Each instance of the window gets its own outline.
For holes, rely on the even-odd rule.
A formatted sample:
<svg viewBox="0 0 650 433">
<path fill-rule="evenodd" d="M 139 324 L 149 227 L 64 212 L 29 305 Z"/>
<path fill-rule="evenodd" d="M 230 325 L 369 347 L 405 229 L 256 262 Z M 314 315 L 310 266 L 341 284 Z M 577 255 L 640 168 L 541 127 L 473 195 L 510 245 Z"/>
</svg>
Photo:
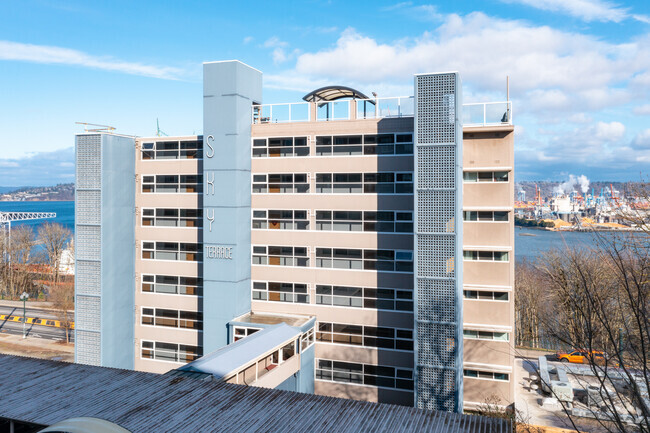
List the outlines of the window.
<svg viewBox="0 0 650 433">
<path fill-rule="evenodd" d="M 382 194 L 413 194 L 413 180 L 412 173 L 399 173 L 387 172 L 384 173 L 316 173 L 316 193 L 323 193 L 346 194 L 355 193 Z"/>
<path fill-rule="evenodd" d="M 202 313 L 198 312 L 190 311 L 167 309 L 153 308 L 142 307 L 141 323 L 144 325 L 191 329 L 198 330 L 202 330 Z"/>
<path fill-rule="evenodd" d="M 236 327 L 233 327 L 233 341 L 235 342 L 255 333 L 259 331 L 261 329 L 257 328 L 254 328 L 238 326 L 234 326 Z"/>
<path fill-rule="evenodd" d="M 474 370 L 465 369 L 463 372 L 464 377 L 486 379 L 490 380 L 507 381 L 509 380 L 509 375 L 505 373 L 500 373 Z"/>
<path fill-rule="evenodd" d="M 141 357 L 145 359 L 152 359 L 164 361 L 187 363 L 193 361 L 203 355 L 201 347 L 172 343 L 147 341 L 141 340 Z"/>
<path fill-rule="evenodd" d="M 252 193 L 309 193 L 309 186 L 307 174 L 254 174 L 253 176 Z"/>
<path fill-rule="evenodd" d="M 142 208 L 142 226 L 184 227 L 202 227 L 202 209 L 189 209 L 167 208 Z"/>
<path fill-rule="evenodd" d="M 287 266 L 309 267 L 309 259 L 307 255 L 307 247 L 277 246 L 253 246 L 253 251 L 252 264 L 256 265 Z"/>
<path fill-rule="evenodd" d="M 358 135 L 346 136 L 316 136 L 316 154 L 322 156 L 369 155 L 388 155 L 413 154 L 413 143 L 412 134 L 392 133 L 385 134 Z"/>
<path fill-rule="evenodd" d="M 309 230 L 309 222 L 306 210 L 253 210 L 252 229 L 268 229 L 291 230 Z"/>
<path fill-rule="evenodd" d="M 484 221 L 505 222 L 509 221 L 509 211 L 463 211 L 464 221 Z"/>
<path fill-rule="evenodd" d="M 253 282 L 252 299 L 256 300 L 282 302 L 298 303 L 309 304 L 309 296 L 307 286 L 307 284 L 293 283 L 269 282 Z"/>
<path fill-rule="evenodd" d="M 391 328 L 387 327 L 379 327 L 320 322 L 319 321 L 316 339 L 321 342 L 380 348 L 398 350 L 413 350 L 413 330 Z"/>
<path fill-rule="evenodd" d="M 498 291 L 485 291 L 467 290 L 463 291 L 465 299 L 484 300 L 508 301 L 509 297 L 508 292 Z"/>
<path fill-rule="evenodd" d="M 322 305 L 389 310 L 406 311 L 413 311 L 412 290 L 404 290 L 380 288 L 367 288 L 324 285 L 316 285 L 316 304 Z"/>
<path fill-rule="evenodd" d="M 509 341 L 509 334 L 506 332 L 479 331 L 474 330 L 463 330 L 463 334 L 465 339 L 477 339 L 484 340 L 505 341 Z"/>
<path fill-rule="evenodd" d="M 141 151 L 142 159 L 145 160 L 183 159 L 197 159 L 202 157 L 203 140 L 200 138 L 196 140 L 166 141 L 148 142 L 143 142 Z"/>
<path fill-rule="evenodd" d="M 389 272 L 413 272 L 413 251 L 375 250 L 343 249 L 341 248 L 316 248 L 316 267 L 342 269 L 375 270 Z"/>
<path fill-rule="evenodd" d="M 316 229 L 327 231 L 354 231 L 413 233 L 413 219 L 412 212 L 392 211 L 324 211 L 316 211 Z"/>
<path fill-rule="evenodd" d="M 278 157 L 301 156 L 308 156 L 309 152 L 308 137 L 283 137 L 281 138 L 257 138 L 253 140 L 252 155 L 254 157 Z"/>
<path fill-rule="evenodd" d="M 142 175 L 142 193 L 202 193 L 202 175 Z"/>
<path fill-rule="evenodd" d="M 491 251 L 464 251 L 464 260 L 469 261 L 502 261 L 507 262 L 509 259 L 509 252 Z"/>
<path fill-rule="evenodd" d="M 152 293 L 175 294 L 202 296 L 202 279 L 195 277 L 172 276 L 164 275 L 142 275 L 142 281 L 141 286 L 143 292 Z"/>
<path fill-rule="evenodd" d="M 202 260 L 201 244 L 193 243 L 158 242 L 145 242 L 142 243 L 142 259 L 157 260 L 168 260 L 189 261 L 193 261 L 197 262 Z"/>
<path fill-rule="evenodd" d="M 413 379 L 412 370 L 388 366 L 354 363 L 321 359 L 316 359 L 316 379 L 336 382 L 361 384 L 380 387 L 413 390 Z"/>
<path fill-rule="evenodd" d="M 508 171 L 488 172 L 481 171 L 477 172 L 473 172 L 467 171 L 463 173 L 463 178 L 464 182 L 508 182 Z"/>
</svg>

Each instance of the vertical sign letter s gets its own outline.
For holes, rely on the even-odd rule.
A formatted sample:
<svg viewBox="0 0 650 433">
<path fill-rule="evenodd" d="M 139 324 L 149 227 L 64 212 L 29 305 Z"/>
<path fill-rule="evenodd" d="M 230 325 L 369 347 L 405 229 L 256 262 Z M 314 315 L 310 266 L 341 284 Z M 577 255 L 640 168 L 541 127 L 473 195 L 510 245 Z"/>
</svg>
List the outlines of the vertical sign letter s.
<svg viewBox="0 0 650 433">
<path fill-rule="evenodd" d="M 206 144 L 208 148 L 208 152 L 207 150 L 206 155 L 208 158 L 212 158 L 214 155 L 214 149 L 212 145 L 211 146 L 211 142 L 214 142 L 214 138 L 212 135 L 208 135 L 206 139 Z"/>
</svg>

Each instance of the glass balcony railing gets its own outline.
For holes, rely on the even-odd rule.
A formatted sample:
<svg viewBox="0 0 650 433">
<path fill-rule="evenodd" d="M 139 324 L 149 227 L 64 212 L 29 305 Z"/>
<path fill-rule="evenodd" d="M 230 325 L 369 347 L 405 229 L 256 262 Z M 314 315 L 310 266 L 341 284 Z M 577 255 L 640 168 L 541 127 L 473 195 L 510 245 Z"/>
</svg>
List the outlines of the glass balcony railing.
<svg viewBox="0 0 650 433">
<path fill-rule="evenodd" d="M 366 99 L 291 103 L 258 105 L 252 105 L 252 124 L 306 122 L 312 121 L 312 110 L 315 110 L 314 121 L 331 121 L 357 119 L 369 119 L 410 117 L 414 116 L 415 105 L 414 96 Z M 469 127 L 486 126 L 512 125 L 512 101 L 502 102 L 470 103 L 462 105 L 462 118 L 463 126 Z"/>
<path fill-rule="evenodd" d="M 278 123 L 301 122 L 305 122 L 310 121 L 310 103 L 306 102 L 300 102 L 296 103 L 269 104 L 265 105 L 253 105 L 252 110 L 252 124 L 267 123 Z"/>
<path fill-rule="evenodd" d="M 508 125 L 512 124 L 512 101 L 505 101 L 503 102 L 471 103 L 467 104 L 463 104 L 462 118 L 463 122 L 463 126 L 469 127 L 476 126 L 487 126 Z"/>
</svg>

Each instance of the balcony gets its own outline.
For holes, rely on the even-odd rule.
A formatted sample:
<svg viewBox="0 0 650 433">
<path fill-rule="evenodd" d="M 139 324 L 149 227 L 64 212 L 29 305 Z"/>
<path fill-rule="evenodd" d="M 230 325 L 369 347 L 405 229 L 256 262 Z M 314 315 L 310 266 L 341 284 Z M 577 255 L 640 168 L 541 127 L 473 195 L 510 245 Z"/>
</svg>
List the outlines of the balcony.
<svg viewBox="0 0 650 433">
<path fill-rule="evenodd" d="M 366 99 L 353 99 L 330 101 L 306 102 L 256 105 L 252 106 L 252 124 L 307 122 L 313 121 L 317 122 L 390 118 L 414 117 L 415 102 L 412 96 Z M 499 102 L 475 103 L 463 104 L 462 111 L 463 126 L 470 127 L 512 125 L 512 101 Z"/>
</svg>

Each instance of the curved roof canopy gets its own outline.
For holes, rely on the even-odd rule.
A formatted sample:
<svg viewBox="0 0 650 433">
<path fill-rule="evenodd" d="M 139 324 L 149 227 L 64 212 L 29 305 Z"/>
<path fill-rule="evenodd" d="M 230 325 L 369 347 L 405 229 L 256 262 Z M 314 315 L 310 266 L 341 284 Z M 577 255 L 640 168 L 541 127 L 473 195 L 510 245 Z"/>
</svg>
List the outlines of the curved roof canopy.
<svg viewBox="0 0 650 433">
<path fill-rule="evenodd" d="M 354 89 L 343 86 L 327 86 L 315 90 L 304 96 L 302 99 L 308 102 L 331 101 L 344 98 L 365 99 L 369 99 L 366 95 Z"/>
</svg>

